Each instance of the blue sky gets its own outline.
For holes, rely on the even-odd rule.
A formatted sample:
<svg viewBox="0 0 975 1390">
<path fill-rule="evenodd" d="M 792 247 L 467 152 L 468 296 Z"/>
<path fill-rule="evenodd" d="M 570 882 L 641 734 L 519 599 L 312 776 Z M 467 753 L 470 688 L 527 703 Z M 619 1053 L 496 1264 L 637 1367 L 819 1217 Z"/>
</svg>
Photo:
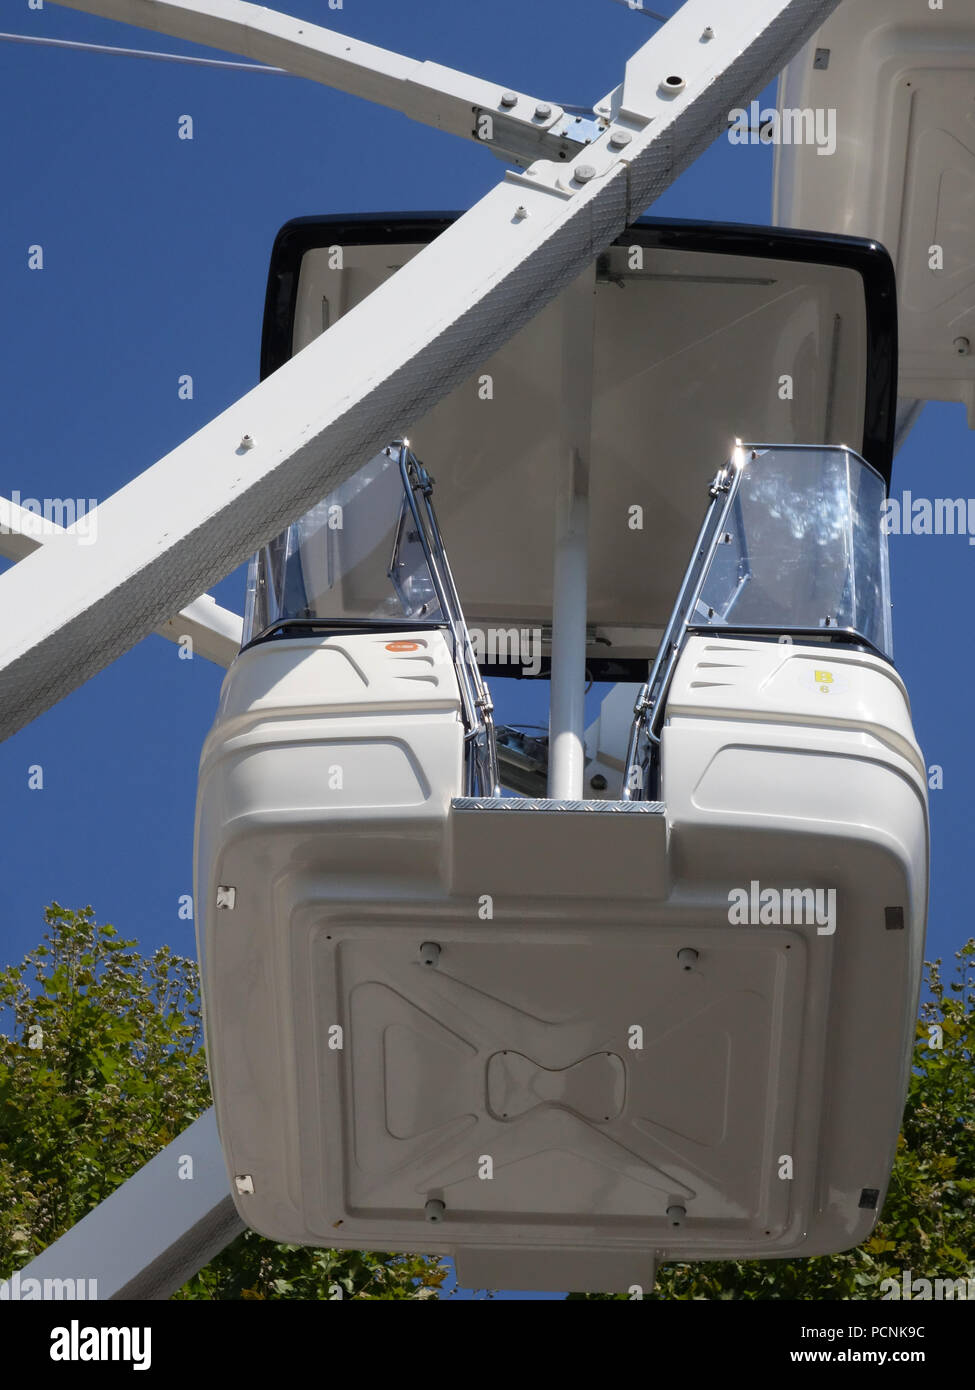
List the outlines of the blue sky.
<svg viewBox="0 0 975 1390">
<path fill-rule="evenodd" d="M 105 499 L 256 383 L 265 276 L 274 233 L 289 218 L 304 214 L 466 208 L 498 181 L 504 168 L 487 151 L 408 122 L 403 117 L 301 80 L 0 43 L 0 127 L 3 131 L 0 231 L 0 393 L 3 427 L 0 493 Z M 213 717 L 222 673 L 204 660 L 180 661 L 176 646 L 152 636 L 0 748 L 3 824 L 2 962 L 18 960 L 39 940 L 45 903 L 87 904 L 149 951 L 162 942 L 194 955 L 193 923 L 178 918 L 179 896 L 190 892 L 197 755 Z M 289 12 L 416 57 L 432 59 L 551 100 L 589 105 L 617 84 L 626 58 L 655 28 L 648 19 L 608 0 L 496 0 L 485 6 L 438 0 L 347 0 L 335 11 L 320 0 L 289 0 Z M 972 664 L 964 632 L 946 621 L 972 583 L 975 552 L 965 537 L 892 536 L 896 660 L 911 692 L 916 730 L 928 763 L 944 767 L 944 788 L 931 793 L 933 873 L 927 956 L 949 957 L 972 931 L 968 905 L 968 788 L 973 782 L 975 743 L 970 715 Z M 759 222 L 770 219 L 772 152 L 721 140 L 652 209 L 658 215 Z M 895 463 L 894 491 L 944 497 L 971 496 L 975 442 L 960 406 L 930 405 Z M 0 30 L 173 52 L 211 52 L 47 4 L 33 11 L 25 0 L 0 0 Z M 213 591 L 226 606 L 242 611 L 244 582 L 239 571 Z M 44 245 L 44 271 L 27 270 L 27 247 Z M 28 766 L 44 767 L 44 790 L 28 790 Z M 178 377 L 194 377 L 194 400 L 177 399 Z M 177 139 L 178 119 L 193 115 L 194 140 Z"/>
</svg>

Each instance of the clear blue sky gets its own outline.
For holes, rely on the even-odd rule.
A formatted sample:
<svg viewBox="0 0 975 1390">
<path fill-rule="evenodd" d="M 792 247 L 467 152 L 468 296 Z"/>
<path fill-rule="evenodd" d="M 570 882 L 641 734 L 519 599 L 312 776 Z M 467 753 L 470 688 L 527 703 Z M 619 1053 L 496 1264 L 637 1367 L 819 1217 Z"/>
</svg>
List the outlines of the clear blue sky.
<svg viewBox="0 0 975 1390">
<path fill-rule="evenodd" d="M 0 128 L 3 132 L 0 213 L 0 420 L 0 493 L 104 499 L 256 384 L 266 265 L 274 233 L 290 217 L 313 214 L 468 207 L 500 178 L 504 167 L 486 151 L 408 122 L 402 117 L 301 80 L 0 43 Z M 150 951 L 163 941 L 184 954 L 195 954 L 193 923 L 178 918 L 179 896 L 192 891 L 192 844 L 197 758 L 214 713 L 222 672 L 201 658 L 183 662 L 173 644 L 152 636 L 0 748 L 3 818 L 0 962 L 18 961 L 39 939 L 44 904 L 87 905 Z M 447 0 L 351 0 L 333 11 L 321 0 L 288 0 L 289 12 L 416 57 L 432 59 L 554 101 L 591 104 L 617 84 L 627 55 L 654 31 L 652 21 L 608 0 L 500 0 L 478 5 Z M 916 731 L 929 764 L 944 766 L 944 790 L 932 791 L 933 878 L 927 955 L 948 957 L 973 931 L 969 907 L 968 789 L 975 781 L 975 735 L 970 712 L 973 665 L 965 632 L 947 621 L 972 586 L 975 552 L 964 537 L 892 536 L 896 660 L 911 690 Z M 721 140 L 653 208 L 657 215 L 763 222 L 770 218 L 772 152 Z M 961 407 L 931 404 L 895 464 L 893 491 L 945 497 L 974 496 L 975 441 Z M 47 4 L 37 12 L 24 0 L 0 0 L 0 31 L 214 56 L 201 49 Z M 223 604 L 242 612 L 244 579 L 239 571 L 214 590 Z M 176 380 L 186 372 L 194 377 L 195 399 L 179 401 Z M 28 271 L 27 247 L 44 246 L 45 269 Z M 28 790 L 28 766 L 43 765 L 44 790 Z M 193 116 L 194 140 L 177 139 L 178 118 Z M 677 0 L 660 0 L 654 7 L 671 14 Z"/>
</svg>

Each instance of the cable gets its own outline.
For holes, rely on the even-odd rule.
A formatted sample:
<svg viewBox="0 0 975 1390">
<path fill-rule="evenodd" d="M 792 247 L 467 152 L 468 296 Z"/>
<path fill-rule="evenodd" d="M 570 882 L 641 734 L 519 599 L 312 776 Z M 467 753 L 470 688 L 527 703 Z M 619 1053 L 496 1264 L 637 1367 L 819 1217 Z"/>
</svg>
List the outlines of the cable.
<svg viewBox="0 0 975 1390">
<path fill-rule="evenodd" d="M 247 62 L 214 59 L 135 49 L 122 48 L 44 37 L 5 33 L 0 33 L 0 40 L 29 44 L 44 45 L 75 50 L 83 50 L 110 55 L 149 58 L 192 65 L 267 73 L 279 75 L 294 76 L 287 69 Z"/>
</svg>

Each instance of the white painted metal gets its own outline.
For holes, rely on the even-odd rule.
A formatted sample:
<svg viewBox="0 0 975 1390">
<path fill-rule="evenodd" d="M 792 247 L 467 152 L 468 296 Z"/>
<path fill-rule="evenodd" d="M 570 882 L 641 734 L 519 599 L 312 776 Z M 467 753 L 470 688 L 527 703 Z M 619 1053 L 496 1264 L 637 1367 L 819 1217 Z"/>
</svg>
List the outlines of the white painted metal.
<svg viewBox="0 0 975 1390">
<path fill-rule="evenodd" d="M 165 1300 L 246 1228 L 232 1202 L 214 1114 L 211 1108 L 118 1189 L 17 1274 L 20 1298 L 36 1296 L 32 1285 L 29 1295 L 24 1285 L 27 1279 L 40 1280 L 38 1297 L 64 1298 L 63 1280 L 85 1281 L 82 1295 L 103 1300 Z M 55 1281 L 44 1296 L 44 1280 Z"/>
<path fill-rule="evenodd" d="M 589 490 L 593 421 L 596 286 L 593 268 L 574 282 L 562 296 L 561 388 L 554 434 L 560 450 L 555 469 L 559 484 L 554 501 L 555 521 L 551 654 L 548 797 L 570 801 L 582 798 L 585 766 L 584 732 L 588 602 L 589 530 Z"/>
<path fill-rule="evenodd" d="M 571 468 L 569 495 L 559 499 L 557 510 L 558 528 L 555 551 L 553 618 L 551 649 L 550 725 L 548 795 L 556 800 L 582 799 L 585 764 L 584 725 L 587 593 L 588 498 L 572 489 L 576 470 Z"/>
<path fill-rule="evenodd" d="M 92 0 L 56 0 L 61 5 L 243 55 L 260 62 L 396 110 L 417 121 L 483 143 L 503 156 L 511 153 L 504 136 L 512 127 L 518 132 L 517 146 L 533 148 L 539 158 L 550 152 L 554 158 L 565 144 L 553 131 L 562 123 L 564 108 L 431 62 L 415 60 L 277 11 L 240 0 Z M 491 117 L 489 126 L 478 125 L 481 112 Z"/>
<path fill-rule="evenodd" d="M 210 595 L 203 595 L 157 628 L 158 634 L 178 644 L 187 637 L 193 641 L 193 652 L 227 669 L 237 655 L 242 639 L 242 618 L 222 607 Z M 47 539 L 65 536 L 65 530 L 57 523 L 22 507 L 0 496 L 0 555 L 18 562 L 40 548 Z"/>
<path fill-rule="evenodd" d="M 0 649 L 0 737 L 12 733 L 82 683 L 255 550 L 417 419 L 517 330 L 658 196 L 725 126 L 728 110 L 759 90 L 834 8 L 838 0 L 741 0 L 716 27 L 714 42 L 701 43 L 701 31 L 713 18 L 711 0 L 689 0 L 662 32 L 682 40 L 687 86 L 676 98 L 651 90 L 639 97 L 642 124 L 628 119 L 630 144 L 613 151 L 608 133 L 577 162 L 596 168 L 594 176 L 577 179 L 575 166 L 540 162 L 524 175 L 512 174 L 382 288 L 268 380 L 99 507 L 102 543 L 66 558 L 46 547 L 0 578 L 0 601 L 9 617 Z M 232 49 L 234 29 L 215 24 L 207 33 Z M 136 20 L 150 12 L 132 2 L 123 15 Z M 245 434 L 257 441 L 251 450 L 240 447 Z M 167 2 L 168 15 L 182 8 Z"/>
<path fill-rule="evenodd" d="M 779 223 L 877 238 L 887 246 L 897 266 L 901 395 L 910 399 L 964 402 L 975 429 L 975 129 L 972 119 L 972 93 L 975 80 L 975 8 L 969 3 L 933 5 L 917 0 L 847 0 L 780 76 L 778 108 L 833 116 L 836 151 L 825 155 L 814 141 L 777 146 L 773 217 Z"/>
</svg>

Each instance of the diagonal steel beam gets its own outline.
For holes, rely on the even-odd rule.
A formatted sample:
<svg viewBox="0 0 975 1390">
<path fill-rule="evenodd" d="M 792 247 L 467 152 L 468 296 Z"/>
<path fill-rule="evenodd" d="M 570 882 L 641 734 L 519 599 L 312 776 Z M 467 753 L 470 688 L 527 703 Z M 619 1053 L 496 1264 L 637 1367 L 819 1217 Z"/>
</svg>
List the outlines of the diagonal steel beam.
<svg viewBox="0 0 975 1390">
<path fill-rule="evenodd" d="M 399 111 L 410 118 L 461 137 L 484 142 L 496 153 L 522 161 L 526 147 L 539 157 L 566 158 L 572 145 L 563 140 L 564 108 L 432 62 L 413 59 L 277 11 L 240 0 L 56 0 L 62 5 L 241 55 Z M 486 130 L 478 119 L 485 113 L 492 117 Z"/>
<path fill-rule="evenodd" d="M 226 669 L 236 657 L 242 641 L 243 621 L 240 616 L 222 607 L 209 595 L 203 595 L 192 602 L 178 614 L 157 627 L 156 632 L 176 644 L 187 636 L 192 638 L 194 652 Z M 17 562 L 39 549 L 46 538 L 63 535 L 65 529 L 57 523 L 0 496 L 0 556 Z"/>
<path fill-rule="evenodd" d="M 16 1299 L 65 1298 L 68 1280 L 77 1296 L 109 1300 L 158 1300 L 168 1298 L 246 1228 L 235 1210 L 217 1131 L 215 1113 L 210 1109 L 72 1228 L 8 1281 L 8 1295 Z"/>
<path fill-rule="evenodd" d="M 624 106 L 607 132 L 570 166 L 542 161 L 506 179 L 360 305 L 254 390 L 99 507 L 99 543 L 83 549 L 54 539 L 0 578 L 0 609 L 7 616 L 0 644 L 0 738 L 25 725 L 213 584 L 416 421 L 513 335 L 612 242 L 727 125 L 728 112 L 757 94 L 835 8 L 840 0 L 739 0 L 714 27 L 714 0 L 688 0 L 681 10 L 627 65 Z"/>
</svg>

